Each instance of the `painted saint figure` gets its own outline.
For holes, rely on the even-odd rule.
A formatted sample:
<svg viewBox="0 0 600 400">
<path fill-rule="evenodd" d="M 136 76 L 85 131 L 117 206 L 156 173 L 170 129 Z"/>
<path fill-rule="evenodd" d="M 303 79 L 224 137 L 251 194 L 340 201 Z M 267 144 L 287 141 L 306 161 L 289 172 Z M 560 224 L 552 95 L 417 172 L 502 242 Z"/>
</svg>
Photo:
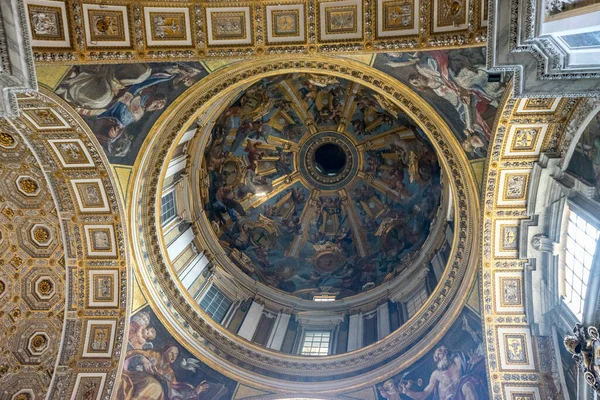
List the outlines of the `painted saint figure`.
<svg viewBox="0 0 600 400">
<path fill-rule="evenodd" d="M 56 92 L 73 106 L 78 113 L 84 117 L 99 140 L 106 147 L 110 156 L 121 157 L 126 156 L 136 135 L 125 133 L 127 127 L 143 119 L 144 115 L 151 115 L 152 112 L 164 109 L 167 103 L 166 82 L 170 88 L 180 84 L 186 87 L 191 86 L 200 76 L 203 71 L 187 64 L 178 63 L 156 67 L 143 63 L 124 66 L 104 65 L 74 67 L 66 79 L 62 81 Z"/>
<path fill-rule="evenodd" d="M 473 359 L 466 356 L 462 352 L 454 353 L 450 353 L 447 347 L 443 345 L 436 349 L 433 356 L 437 369 L 431 373 L 428 385 L 421 391 L 412 391 L 412 380 L 405 383 L 401 382 L 398 386 L 399 392 L 412 399 L 419 400 L 429 399 L 433 395 L 432 399 L 447 400 L 479 400 L 488 399 L 487 395 L 486 384 L 483 379 L 485 375 L 485 370 L 481 358 L 477 359 L 473 355 Z"/>
<path fill-rule="evenodd" d="M 167 345 L 162 351 L 148 350 L 131 350 L 126 354 L 121 384 L 119 388 L 117 398 L 124 400 L 219 400 L 227 397 L 229 390 L 222 384 L 218 384 L 202 381 L 195 386 L 178 380 L 173 369 L 173 365 L 179 357 L 179 348 L 174 345 Z M 192 359 L 183 359 L 179 362 L 181 368 L 195 371 L 199 361 Z"/>
</svg>

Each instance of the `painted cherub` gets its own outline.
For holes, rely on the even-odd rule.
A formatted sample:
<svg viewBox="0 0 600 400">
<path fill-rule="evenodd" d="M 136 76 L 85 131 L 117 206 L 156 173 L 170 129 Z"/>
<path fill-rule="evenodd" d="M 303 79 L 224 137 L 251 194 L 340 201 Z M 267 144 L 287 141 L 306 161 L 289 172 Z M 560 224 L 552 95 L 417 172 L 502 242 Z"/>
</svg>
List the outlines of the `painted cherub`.
<svg viewBox="0 0 600 400">
<path fill-rule="evenodd" d="M 150 321 L 150 315 L 146 312 L 142 311 L 131 318 L 130 327 L 128 337 L 129 345 L 136 350 L 153 348 L 151 341 L 156 338 L 156 330 L 153 328 L 148 328 Z"/>
</svg>

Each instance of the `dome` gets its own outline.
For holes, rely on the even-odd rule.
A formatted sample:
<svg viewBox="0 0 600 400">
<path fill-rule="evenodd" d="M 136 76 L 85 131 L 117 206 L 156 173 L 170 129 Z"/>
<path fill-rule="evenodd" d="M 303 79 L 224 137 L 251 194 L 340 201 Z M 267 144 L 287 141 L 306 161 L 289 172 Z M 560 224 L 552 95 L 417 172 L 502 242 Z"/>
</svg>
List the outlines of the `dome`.
<svg viewBox="0 0 600 400">
<path fill-rule="evenodd" d="M 192 87 L 153 124 L 138 168 L 144 171 L 132 185 L 132 217 L 139 227 L 133 239 L 136 251 L 144 260 L 139 269 L 146 290 L 167 330 L 199 356 L 225 363 L 235 375 L 249 373 L 271 386 L 294 391 L 309 380 L 337 389 L 360 381 L 381 379 L 381 370 L 398 371 L 416 358 L 415 349 L 427 349 L 446 332 L 435 327 L 449 327 L 473 281 L 472 242 L 475 186 L 463 151 L 438 114 L 407 87 L 368 66 L 336 58 L 307 56 L 290 63 L 268 58 L 259 64 L 244 62 L 232 65 Z M 302 347 L 312 337 L 310 349 Z"/>
<path fill-rule="evenodd" d="M 245 274 L 268 287 L 305 299 L 324 294 L 337 299 L 360 294 L 393 279 L 409 266 L 423 246 L 431 246 L 430 234 L 432 222 L 440 208 L 442 182 L 439 162 L 432 145 L 414 121 L 384 97 L 363 85 L 329 75 L 306 73 L 289 73 L 261 79 L 236 94 L 214 120 L 201 165 L 206 181 L 198 199 L 220 245 L 233 263 Z"/>
</svg>

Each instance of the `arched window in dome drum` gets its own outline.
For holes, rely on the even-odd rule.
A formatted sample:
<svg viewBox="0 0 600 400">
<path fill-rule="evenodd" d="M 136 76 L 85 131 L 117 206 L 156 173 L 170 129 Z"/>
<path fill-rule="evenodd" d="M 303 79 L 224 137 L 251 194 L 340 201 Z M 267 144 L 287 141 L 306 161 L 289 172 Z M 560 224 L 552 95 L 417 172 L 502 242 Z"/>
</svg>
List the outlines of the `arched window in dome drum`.
<svg viewBox="0 0 600 400">
<path fill-rule="evenodd" d="M 168 222 L 175 218 L 176 214 L 175 191 L 171 191 L 163 196 L 161 200 L 161 222 L 164 226 Z"/>
<path fill-rule="evenodd" d="M 325 331 L 307 330 L 304 334 L 303 342 L 300 354 L 310 356 L 325 356 L 329 354 L 329 350 L 332 333 L 331 331 Z"/>
<path fill-rule="evenodd" d="M 207 292 L 200 302 L 200 307 L 216 321 L 220 323 L 223 319 L 227 313 L 232 303 L 232 301 L 225 296 L 215 285 L 212 285 Z"/>
</svg>

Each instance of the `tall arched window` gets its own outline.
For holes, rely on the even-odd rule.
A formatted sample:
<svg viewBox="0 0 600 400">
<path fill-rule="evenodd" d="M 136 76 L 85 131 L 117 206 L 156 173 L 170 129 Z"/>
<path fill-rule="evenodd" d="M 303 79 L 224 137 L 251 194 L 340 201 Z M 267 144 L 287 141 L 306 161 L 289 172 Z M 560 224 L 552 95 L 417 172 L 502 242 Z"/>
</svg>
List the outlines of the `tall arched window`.
<svg viewBox="0 0 600 400">
<path fill-rule="evenodd" d="M 564 264 L 564 283 L 563 300 L 579 321 L 582 320 L 590 275 L 593 265 L 594 255 L 596 251 L 596 246 L 600 233 L 598 229 L 581 216 L 571 209 L 567 211 L 569 215 L 567 225 Z"/>
</svg>

